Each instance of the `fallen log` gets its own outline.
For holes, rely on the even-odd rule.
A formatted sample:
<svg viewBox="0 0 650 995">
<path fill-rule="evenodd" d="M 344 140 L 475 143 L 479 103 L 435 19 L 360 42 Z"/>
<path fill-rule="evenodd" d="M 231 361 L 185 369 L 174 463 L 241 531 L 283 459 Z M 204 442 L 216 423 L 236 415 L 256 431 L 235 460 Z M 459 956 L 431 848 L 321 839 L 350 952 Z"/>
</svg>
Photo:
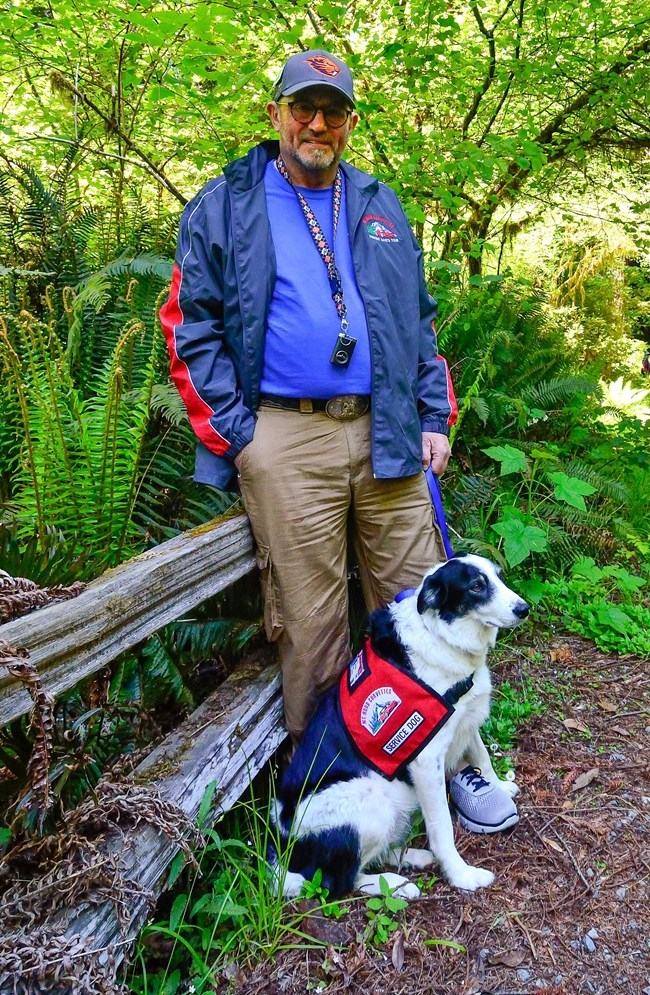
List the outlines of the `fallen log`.
<svg viewBox="0 0 650 995">
<path fill-rule="evenodd" d="M 16 648 L 26 648 L 39 673 L 44 689 L 55 696 L 67 690 L 193 607 L 227 587 L 255 567 L 254 543 L 246 515 L 222 521 L 213 521 L 175 537 L 107 572 L 95 580 L 76 598 L 40 609 L 19 619 L 0 625 L 0 639 Z M 16 678 L 3 671 L 0 675 L 0 726 L 30 711 L 32 700 Z"/>
<path fill-rule="evenodd" d="M 268 760 L 287 735 L 283 722 L 280 673 L 277 665 L 249 664 L 240 667 L 184 722 L 178 727 L 136 768 L 133 777 L 136 783 L 157 788 L 163 799 L 177 805 L 190 819 L 195 819 L 206 789 L 216 781 L 211 820 L 215 820 L 235 803 L 248 789 L 253 778 Z M 149 825 L 143 824 L 136 829 L 111 831 L 101 850 L 118 858 L 122 884 L 129 894 L 129 925 L 122 932 L 112 903 L 104 899 L 100 905 L 86 900 L 74 908 L 61 910 L 37 926 L 42 936 L 73 937 L 85 941 L 89 950 L 102 950 L 112 969 L 121 963 L 151 911 L 151 900 L 163 890 L 168 868 L 179 849 L 170 839 Z M 48 978 L 48 991 L 66 995 L 71 990 L 66 986 L 53 988 Z M 0 995 L 9 995 L 11 988 L 1 987 Z"/>
</svg>

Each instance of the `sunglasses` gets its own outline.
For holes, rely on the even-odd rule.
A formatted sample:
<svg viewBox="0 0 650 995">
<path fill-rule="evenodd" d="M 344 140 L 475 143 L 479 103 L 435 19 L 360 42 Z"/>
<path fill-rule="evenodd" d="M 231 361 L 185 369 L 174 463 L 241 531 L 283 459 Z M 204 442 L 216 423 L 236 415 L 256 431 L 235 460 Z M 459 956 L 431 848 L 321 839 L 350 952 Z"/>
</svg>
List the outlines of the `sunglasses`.
<svg viewBox="0 0 650 995">
<path fill-rule="evenodd" d="M 317 113 L 321 111 L 327 125 L 332 128 L 340 128 L 345 124 L 353 110 L 338 106 L 331 105 L 325 107 L 321 106 L 317 106 L 308 101 L 302 100 L 300 101 L 280 101 L 277 103 L 285 103 L 289 108 L 291 115 L 297 122 L 305 125 L 311 123 L 314 119 Z"/>
</svg>

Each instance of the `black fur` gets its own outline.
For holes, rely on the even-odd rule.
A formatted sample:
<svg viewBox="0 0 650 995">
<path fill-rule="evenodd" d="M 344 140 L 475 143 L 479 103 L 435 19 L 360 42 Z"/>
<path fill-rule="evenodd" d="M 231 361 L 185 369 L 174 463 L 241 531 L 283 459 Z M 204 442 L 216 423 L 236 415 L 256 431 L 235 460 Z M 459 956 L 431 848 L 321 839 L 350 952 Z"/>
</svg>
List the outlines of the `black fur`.
<svg viewBox="0 0 650 995">
<path fill-rule="evenodd" d="M 395 623 L 388 606 L 384 606 L 372 613 L 369 624 L 371 644 L 375 653 L 394 664 L 408 670 L 412 669 L 406 650 L 397 633 Z"/>
<path fill-rule="evenodd" d="M 488 577 L 475 566 L 460 559 L 452 558 L 440 569 L 426 578 L 418 596 L 417 610 L 421 614 L 430 609 L 438 611 L 441 619 L 449 624 L 455 620 L 466 615 L 480 605 L 489 603 L 494 594 L 494 588 Z"/>
<path fill-rule="evenodd" d="M 322 790 L 331 784 L 367 775 L 368 767 L 358 756 L 351 744 L 342 722 L 337 704 L 339 686 L 335 685 L 321 696 L 317 709 L 299 743 L 290 764 L 281 779 L 277 798 L 282 802 L 282 825 L 287 831 L 294 817 L 296 807 L 301 798 Z"/>
<path fill-rule="evenodd" d="M 321 887 L 327 890 L 332 898 L 339 897 L 352 891 L 360 868 L 360 842 L 358 833 L 352 826 L 343 824 L 339 827 L 292 840 L 286 847 L 290 850 L 288 867 L 290 871 L 301 874 L 306 880 L 312 880 L 317 870 L 322 869 Z M 273 865 L 277 862 L 277 853 L 274 846 L 270 846 L 267 857 Z"/>
</svg>

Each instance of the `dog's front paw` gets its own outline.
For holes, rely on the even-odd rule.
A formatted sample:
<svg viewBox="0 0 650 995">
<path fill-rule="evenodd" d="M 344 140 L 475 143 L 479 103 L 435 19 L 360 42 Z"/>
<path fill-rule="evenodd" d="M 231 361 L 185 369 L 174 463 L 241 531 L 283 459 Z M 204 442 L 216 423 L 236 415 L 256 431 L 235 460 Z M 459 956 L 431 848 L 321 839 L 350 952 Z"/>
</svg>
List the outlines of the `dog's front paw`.
<svg viewBox="0 0 650 995">
<path fill-rule="evenodd" d="M 433 854 L 430 850 L 414 848 L 407 848 L 403 850 L 394 847 L 387 855 L 388 862 L 393 866 L 400 868 L 411 868 L 416 870 L 420 870 L 428 868 L 435 862 L 435 858 Z"/>
<path fill-rule="evenodd" d="M 475 891 L 483 887 L 488 887 L 495 881 L 495 875 L 488 870 L 482 868 L 465 865 L 464 869 L 459 870 L 448 876 L 449 883 L 454 887 L 462 890 L 471 891 Z"/>
<path fill-rule="evenodd" d="M 357 876 L 355 887 L 366 895 L 377 896 L 383 896 L 382 882 L 390 888 L 392 895 L 410 900 L 420 896 L 420 890 L 417 886 L 401 875 L 388 872 L 370 875 L 361 873 Z"/>
<path fill-rule="evenodd" d="M 420 897 L 421 892 L 417 885 L 411 882 L 407 882 L 394 890 L 393 895 L 407 900 L 411 900 Z"/>
<path fill-rule="evenodd" d="M 507 780 L 499 780 L 498 784 L 501 790 L 503 790 L 512 800 L 520 794 L 520 788 L 515 781 Z"/>
</svg>

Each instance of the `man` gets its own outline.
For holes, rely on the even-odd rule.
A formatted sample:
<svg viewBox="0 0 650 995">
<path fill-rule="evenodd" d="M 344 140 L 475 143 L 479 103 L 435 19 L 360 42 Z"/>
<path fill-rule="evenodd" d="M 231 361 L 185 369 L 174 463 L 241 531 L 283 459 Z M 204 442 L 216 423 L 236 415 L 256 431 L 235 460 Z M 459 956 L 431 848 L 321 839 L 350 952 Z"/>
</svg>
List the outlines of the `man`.
<svg viewBox="0 0 650 995">
<path fill-rule="evenodd" d="M 422 470 L 430 466 L 437 475 L 445 470 L 450 455 L 448 432 L 458 413 L 445 360 L 437 354 L 433 319 L 436 307 L 425 286 L 421 253 L 394 191 L 340 159 L 358 119 L 350 70 L 335 56 L 320 50 L 295 54 L 284 65 L 267 112 L 280 142 L 263 142 L 210 181 L 183 212 L 170 298 L 159 313 L 171 355 L 171 370 L 198 438 L 195 479 L 223 489 L 233 486 L 236 473 L 255 537 L 264 587 L 266 632 L 280 647 L 286 724 L 295 743 L 304 730 L 318 694 L 334 683 L 349 661 L 347 570 L 349 536 L 358 559 L 364 596 L 369 610 L 391 600 L 401 589 L 418 584 L 426 571 L 445 557 Z M 471 816 L 462 824 L 488 832 L 518 818 L 510 797 L 467 768 L 452 779 L 450 790 L 459 811 L 466 800 Z"/>
<path fill-rule="evenodd" d="M 280 143 L 266 142 L 231 164 L 188 205 L 182 218 L 172 292 L 160 315 L 172 357 L 172 372 L 199 440 L 195 479 L 228 489 L 236 472 L 257 544 L 264 585 L 266 634 L 280 645 L 287 726 L 295 742 L 303 731 L 318 694 L 335 681 L 349 659 L 347 584 L 347 537 L 352 536 L 368 608 L 387 602 L 402 588 L 419 583 L 424 572 L 445 556 L 435 524 L 422 468 L 443 472 L 449 459 L 448 432 L 456 411 L 446 364 L 437 354 L 432 321 L 436 309 L 424 282 L 421 254 L 395 193 L 372 177 L 340 161 L 357 119 L 350 69 L 328 52 L 313 51 L 293 55 L 284 67 L 267 111 Z"/>
</svg>

